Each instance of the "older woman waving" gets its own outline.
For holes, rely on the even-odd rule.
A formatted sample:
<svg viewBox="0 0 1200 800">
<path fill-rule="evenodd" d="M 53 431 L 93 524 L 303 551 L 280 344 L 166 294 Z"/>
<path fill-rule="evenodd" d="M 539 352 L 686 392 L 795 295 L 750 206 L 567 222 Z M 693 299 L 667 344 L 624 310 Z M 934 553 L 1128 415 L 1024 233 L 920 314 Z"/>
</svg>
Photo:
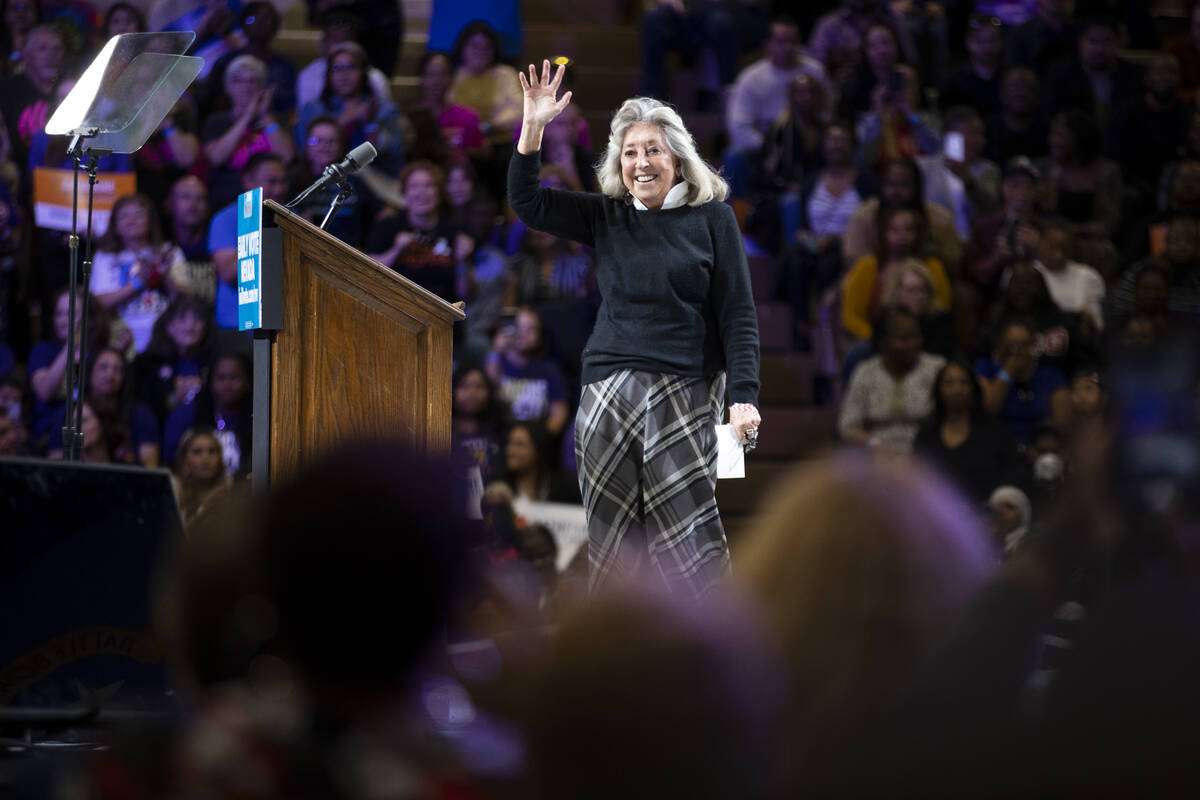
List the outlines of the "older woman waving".
<svg viewBox="0 0 1200 800">
<path fill-rule="evenodd" d="M 539 77 L 531 64 L 528 79 L 522 74 L 525 120 L 509 170 L 509 201 L 528 226 L 595 248 L 602 302 L 593 332 L 583 352 L 582 396 L 575 424 L 577 464 L 589 529 L 590 583 L 593 589 L 612 579 L 661 581 L 684 595 L 704 596 L 729 570 L 728 547 L 714 496 L 717 446 L 714 424 L 720 420 L 728 380 L 730 419 L 740 440 L 750 447 L 758 433 L 758 332 L 746 258 L 734 214 L 723 202 L 729 187 L 697 154 L 693 139 L 674 110 L 650 98 L 632 98 L 621 105 L 612 122 L 607 152 L 596 173 L 603 194 L 565 192 L 542 187 L 538 180 L 542 131 L 570 102 L 571 92 L 558 99 L 562 68 L 551 78 L 548 60 Z"/>
</svg>

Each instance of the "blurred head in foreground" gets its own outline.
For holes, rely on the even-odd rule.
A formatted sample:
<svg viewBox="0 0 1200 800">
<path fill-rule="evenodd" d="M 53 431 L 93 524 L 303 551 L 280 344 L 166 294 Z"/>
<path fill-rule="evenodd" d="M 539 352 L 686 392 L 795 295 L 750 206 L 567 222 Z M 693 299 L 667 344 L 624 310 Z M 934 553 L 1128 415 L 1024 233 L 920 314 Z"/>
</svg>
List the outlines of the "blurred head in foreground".
<svg viewBox="0 0 1200 800">
<path fill-rule="evenodd" d="M 300 683 L 317 703 L 327 703 L 349 695 L 378 695 L 402 688 L 441 634 L 467 578 L 467 533 L 449 468 L 390 441 L 373 441 L 340 446 L 305 466 L 295 477 L 192 533 L 169 576 L 167 632 L 196 684 L 204 686 L 247 677 L 265 664 Z"/>
<path fill-rule="evenodd" d="M 739 573 L 759 601 L 765 622 L 789 674 L 783 742 L 787 791 L 828 790 L 847 769 L 853 770 L 856 748 L 877 720 L 884 718 L 989 575 L 994 557 L 978 517 L 954 489 L 920 463 L 906 460 L 881 462 L 860 454 L 842 453 L 802 466 L 777 486 L 741 550 Z"/>
<path fill-rule="evenodd" d="M 693 800 L 765 797 L 777 735 L 776 716 L 782 686 L 765 656 L 759 625 L 735 602 L 687 604 L 634 587 L 624 587 L 621 594 L 599 594 L 562 624 L 539 680 L 529 725 L 530 765 L 540 798 L 653 800 L 684 796 Z"/>
</svg>

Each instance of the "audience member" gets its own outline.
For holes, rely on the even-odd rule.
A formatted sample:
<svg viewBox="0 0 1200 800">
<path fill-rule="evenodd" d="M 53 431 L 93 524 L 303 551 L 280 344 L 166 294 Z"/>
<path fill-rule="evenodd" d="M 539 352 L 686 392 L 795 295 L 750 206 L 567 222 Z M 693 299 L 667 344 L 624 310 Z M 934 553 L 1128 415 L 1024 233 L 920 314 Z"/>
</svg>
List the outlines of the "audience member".
<svg viewBox="0 0 1200 800">
<path fill-rule="evenodd" d="M 0 32 L 0 78 L 14 74 L 21 64 L 21 52 L 28 34 L 40 21 L 41 13 L 40 0 L 4 0 L 0 17 L 4 23 Z"/>
<path fill-rule="evenodd" d="M 103 348 L 89 355 L 89 366 L 86 376 L 86 399 L 97 417 L 105 439 L 106 450 L 114 462 L 157 467 L 160 459 L 160 423 L 151 409 L 136 399 L 132 380 L 127 380 L 127 367 L 123 354 L 114 348 Z"/>
<path fill-rule="evenodd" d="M 68 376 L 68 349 L 67 342 L 70 320 L 70 292 L 65 287 L 54 296 L 51 332 L 54 338 L 37 343 L 31 350 L 27 368 L 33 399 L 33 423 L 31 432 L 36 452 L 44 452 L 48 440 L 61 449 L 59 430 L 63 423 Z M 99 309 L 89 307 L 87 339 L 87 350 L 93 353 L 108 344 L 107 320 Z M 76 304 L 76 332 L 75 351 L 76 359 L 80 359 L 80 345 L 84 340 L 82 328 L 84 296 L 81 289 Z"/>
<path fill-rule="evenodd" d="M 81 405 L 79 433 L 83 435 L 83 447 L 81 453 L 81 460 L 87 463 L 111 463 L 115 461 L 114 455 L 109 449 L 109 438 L 103 424 L 90 403 L 86 401 Z M 61 460 L 64 456 L 62 441 L 52 436 L 47 444 L 46 457 L 53 460 Z"/>
<path fill-rule="evenodd" d="M 911 258 L 920 261 L 930 273 L 934 284 L 933 307 L 938 310 L 949 310 L 951 303 L 951 284 L 945 268 L 939 260 L 933 257 L 921 258 L 924 248 L 923 234 L 920 216 L 911 209 L 898 207 L 885 210 L 881 216 L 881 235 L 875 252 L 859 259 L 846 276 L 842 286 L 841 319 L 845 331 L 857 339 L 871 338 L 872 326 L 870 321 L 880 307 L 881 288 L 890 280 L 890 275 Z"/>
<path fill-rule="evenodd" d="M 882 452 L 906 452 L 911 449 L 921 421 L 933 410 L 933 389 L 936 376 L 946 360 L 922 351 L 922 341 L 918 317 L 901 306 L 889 306 L 880 310 L 872 339 L 875 355 L 865 360 L 852 374 L 838 417 L 838 431 L 843 441 L 866 445 Z"/>
<path fill-rule="evenodd" d="M 456 462 L 477 467 L 484 485 L 501 478 L 506 468 L 506 416 L 495 386 L 482 367 L 470 365 L 457 368 L 452 379 L 452 448 Z"/>
<path fill-rule="evenodd" d="M 1014 319 L 1022 319 L 1035 333 L 1036 351 L 1044 365 L 1056 368 L 1065 376 L 1072 373 L 1078 364 L 1096 363 L 1098 357 L 1096 331 L 1083 323 L 1080 315 L 1064 312 L 1053 301 L 1042 273 L 1029 261 L 1014 263 L 1002 279 L 1003 295 L 993 309 L 992 324 L 983 330 L 976 339 L 977 353 L 981 356 L 988 354 L 998 340 L 1000 329 Z"/>
<path fill-rule="evenodd" d="M 1101 155 L 1100 131 L 1092 115 L 1078 109 L 1068 109 L 1057 114 L 1051 121 L 1048 141 L 1050 154 L 1039 166 L 1041 177 L 1034 203 L 1042 214 L 1060 217 L 1070 224 L 1077 237 L 1079 258 L 1097 268 L 1108 280 L 1116 277 L 1117 255 L 1111 239 L 1116 233 L 1121 214 L 1122 176 L 1119 166 Z"/>
<path fill-rule="evenodd" d="M 241 8 L 240 0 L 154 0 L 149 5 L 147 16 L 147 28 L 152 31 L 178 31 L 195 32 L 196 40 L 188 54 L 204 59 L 198 78 L 205 79 L 218 59 L 243 42 L 233 28 Z"/>
<path fill-rule="evenodd" d="M 851 267 L 862 257 L 878 252 L 881 233 L 881 222 L 884 212 L 895 207 L 907 208 L 916 212 L 931 255 L 937 258 L 952 272 L 956 272 L 962 259 L 963 247 L 956 230 L 953 216 L 948 209 L 925 202 L 921 172 L 916 162 L 910 159 L 896 159 L 885 166 L 882 173 L 879 196 L 865 199 L 855 211 L 846 226 L 842 240 L 842 257 L 846 266 Z"/>
<path fill-rule="evenodd" d="M 326 167 L 339 161 L 349 149 L 344 129 L 333 116 L 321 115 L 309 120 L 305 127 L 300 156 L 293 167 L 290 182 L 294 187 L 307 187 L 321 177 Z M 372 223 L 374 215 L 374 196 L 354 174 L 348 180 L 353 193 L 342 202 L 325 227 L 330 234 L 356 248 L 361 248 Z M 335 185 L 310 195 L 293 210 L 316 225 L 321 223 L 341 189 Z"/>
<path fill-rule="evenodd" d="M 899 72 L 894 71 L 894 67 L 906 60 L 902 56 L 895 29 L 884 18 L 875 18 L 867 28 L 862 39 L 861 53 L 853 70 L 841 85 L 838 111 L 840 117 L 857 122 L 859 114 L 871 110 L 881 93 L 889 93 L 898 98 L 903 92 L 906 76 Z"/>
<path fill-rule="evenodd" d="M 412 162 L 427 161 L 436 165 L 445 171 L 456 159 L 456 153 L 445 138 L 433 112 L 428 108 L 417 106 L 409 109 L 404 116 L 405 142 L 406 157 Z"/>
<path fill-rule="evenodd" d="M 179 297 L 172 301 L 155 323 L 147 348 L 134 360 L 132 369 L 133 385 L 137 399 L 151 407 L 160 427 L 174 409 L 193 400 L 208 378 L 214 344 L 214 326 L 210 304 L 193 297 Z"/>
<path fill-rule="evenodd" d="M 373 258 L 448 301 L 454 301 L 465 292 L 456 279 L 456 265 L 468 258 L 474 248 L 473 242 L 447 218 L 444 175 L 439 167 L 428 162 L 413 162 L 406 166 L 400 176 L 400 185 L 406 204 L 405 212 L 382 219 L 374 225 L 366 240 L 365 249 Z"/>
<path fill-rule="evenodd" d="M 907 29 L 899 24 L 889 9 L 881 9 L 879 5 L 871 0 L 841 0 L 842 7 L 828 12 L 817 20 L 809 40 L 809 53 L 823 63 L 835 86 L 843 86 L 853 70 L 859 63 L 864 40 L 869 30 L 881 17 L 901 33 L 900 45 L 905 61 L 912 63 L 916 58 L 916 50 L 907 36 Z"/>
<path fill-rule="evenodd" d="M 234 200 L 213 215 L 208 232 L 208 250 L 213 260 L 216 274 L 215 305 L 215 317 L 219 328 L 238 329 L 237 275 L 237 204 Z M 263 188 L 263 199 L 283 203 L 288 201 L 289 183 L 284 159 L 275 152 L 261 152 L 250 157 L 241 175 L 241 191 L 247 192 L 259 187 Z"/>
<path fill-rule="evenodd" d="M 1062 311 L 1079 314 L 1092 329 L 1099 331 L 1104 327 L 1103 305 L 1105 294 L 1105 282 L 1099 273 L 1091 267 L 1072 260 L 1074 237 L 1069 227 L 1059 223 L 1050 223 L 1041 237 L 1040 259 L 1034 263 L 1045 280 L 1050 297 Z"/>
<path fill-rule="evenodd" d="M 966 49 L 969 56 L 967 61 L 949 72 L 941 84 L 938 96 L 939 109 L 943 111 L 959 106 L 969 106 L 981 115 L 992 113 L 1000 104 L 1004 49 L 1004 26 L 999 18 L 985 14 L 976 13 L 969 18 L 965 40 Z"/>
<path fill-rule="evenodd" d="M 1176 59 L 1180 72 L 1179 98 L 1185 102 L 1193 100 L 1200 85 L 1200 12 L 1200 4 L 1192 4 L 1188 17 L 1187 31 L 1169 37 L 1164 41 L 1162 50 Z"/>
<path fill-rule="evenodd" d="M 100 27 L 100 18 L 95 7 L 85 0 L 41 0 L 41 13 L 43 23 L 51 26 L 60 33 L 64 46 L 68 64 L 73 70 L 81 68 L 86 61 L 86 55 L 94 45 Z"/>
<path fill-rule="evenodd" d="M 726 124 L 730 141 L 730 149 L 725 156 L 726 168 L 730 170 L 733 181 L 732 189 L 735 196 L 746 196 L 747 160 L 765 144 L 764 134 L 788 108 L 793 82 L 802 75 L 813 79 L 809 89 L 824 100 L 816 104 L 817 113 L 811 121 L 816 127 L 825 121 L 826 105 L 833 92 L 821 62 L 802 53 L 799 27 L 792 20 L 778 19 L 771 22 L 765 45 L 765 57 L 742 70 L 731 90 L 726 111 Z M 815 150 L 815 136 L 810 139 L 810 151 Z M 742 177 L 741 186 L 737 186 L 739 170 Z"/>
<path fill-rule="evenodd" d="M 166 196 L 176 181 L 190 174 L 205 175 L 207 170 L 201 159 L 202 152 L 195 112 L 189 97 L 184 97 L 178 101 L 162 120 L 149 139 L 135 155 L 135 161 L 139 191 L 158 202 Z"/>
<path fill-rule="evenodd" d="M 223 91 L 229 93 L 229 84 L 225 74 L 240 56 L 247 55 L 254 57 L 265 71 L 261 89 L 267 91 L 264 107 L 285 123 L 289 121 L 297 108 L 296 92 L 297 76 L 292 61 L 270 48 L 281 26 L 281 18 L 274 5 L 266 0 L 254 0 L 241 7 L 240 26 L 246 42 L 244 47 L 224 54 L 217 58 L 206 80 L 207 88 L 206 92 L 209 110 L 216 105 Z"/>
<path fill-rule="evenodd" d="M 857 132 L 859 143 L 858 161 L 863 166 L 877 172 L 895 158 L 913 158 L 938 152 L 940 140 L 935 119 L 929 114 L 919 110 L 920 90 L 917 73 L 908 65 L 896 65 L 890 70 L 891 79 L 889 84 L 878 84 L 872 92 L 870 110 L 859 114 Z"/>
<path fill-rule="evenodd" d="M 499 214 L 499 204 L 485 193 L 479 192 L 462 210 L 462 224 L 467 234 L 475 243 L 474 250 L 466 263 L 458 265 L 456 269 L 457 280 L 466 287 L 465 297 L 470 307 L 467 319 L 462 323 L 467 347 L 473 358 L 483 360 L 489 349 L 490 333 L 499 323 L 511 282 L 511 272 L 507 258 L 502 249 L 492 242 L 498 238 L 503 219 Z"/>
<path fill-rule="evenodd" d="M 504 472 L 503 479 L 513 499 L 533 502 L 580 503 L 581 497 L 577 482 L 557 468 L 550 434 L 539 421 L 526 420 L 514 422 L 509 428 L 504 451 Z"/>
<path fill-rule="evenodd" d="M 1012 558 L 1032 527 L 1032 504 L 1024 491 L 1014 485 L 1004 485 L 995 488 L 988 497 L 986 507 L 989 513 L 989 521 L 991 532 L 997 546 L 1003 553 L 1006 558 Z"/>
<path fill-rule="evenodd" d="M 1084 20 L 1080 24 L 1077 57 L 1059 63 L 1048 70 L 1044 86 L 1044 99 L 1049 113 L 1061 113 L 1068 110 L 1077 109 L 1088 113 L 1103 127 L 1109 123 L 1120 109 L 1136 101 L 1144 84 L 1141 69 L 1118 57 L 1118 33 L 1115 21 L 1111 17 L 1100 16 Z"/>
<path fill-rule="evenodd" d="M 1195 110 L 1185 105 L 1177 96 L 1180 78 L 1178 61 L 1170 55 L 1157 54 L 1146 69 L 1144 90 L 1128 105 L 1118 110 L 1109 126 L 1110 153 L 1119 165 L 1126 190 L 1135 192 L 1137 205 L 1148 210 L 1152 207 L 1165 165 L 1184 155 L 1188 133 Z"/>
<path fill-rule="evenodd" d="M 456 69 L 447 99 L 452 103 L 464 106 L 477 114 L 487 142 L 494 146 L 511 147 L 515 130 L 522 117 L 523 99 L 516 70 L 501 61 L 499 40 L 494 30 L 484 22 L 467 23 L 460 33 L 454 49 L 454 58 Z"/>
<path fill-rule="evenodd" d="M 419 104 L 434 113 L 445 138 L 451 147 L 465 154 L 483 155 L 486 143 L 480 123 L 480 116 L 466 106 L 449 102 L 447 98 L 452 83 L 454 68 L 450 55 L 444 52 L 432 50 L 424 54 L 418 64 L 418 74 L 422 95 Z"/>
<path fill-rule="evenodd" d="M 49 25 L 41 24 L 29 30 L 20 51 L 21 72 L 0 80 L 0 116 L 6 124 L 14 162 L 20 166 L 28 165 L 30 148 L 34 133 L 43 130 L 50 115 L 50 104 L 53 98 L 53 91 L 62 74 L 63 63 L 66 51 L 61 32 Z"/>
<path fill-rule="evenodd" d="M 212 258 L 208 248 L 209 208 L 206 186 L 201 179 L 193 175 L 187 175 L 176 180 L 167 196 L 165 204 L 171 240 L 179 247 L 185 258 L 186 277 L 184 281 L 191 289 L 194 296 L 211 304 L 215 298 L 216 278 Z"/>
<path fill-rule="evenodd" d="M 1200 222 L 1194 219 L 1179 218 L 1171 221 L 1166 230 L 1164 252 L 1158 256 L 1151 256 L 1128 269 L 1113 292 L 1111 314 L 1123 324 L 1136 314 L 1148 317 L 1160 331 L 1173 330 L 1194 331 L 1200 324 Z"/>
<path fill-rule="evenodd" d="M 175 244 L 164 240 L 154 205 L 145 195 L 135 194 L 119 198 L 113 207 L 111 215 L 112 224 L 98 243 L 93 265 L 91 291 L 103 308 L 113 310 L 132 335 L 132 346 L 137 353 L 143 352 L 149 343 L 154 323 L 163 314 L 171 297 L 191 292 L 183 282 L 186 278 L 183 253 Z"/>
<path fill-rule="evenodd" d="M 551 361 L 543 357 L 544 347 L 541 320 L 537 312 L 530 308 L 522 308 L 517 311 L 511 335 L 503 352 L 494 351 L 488 355 L 487 368 L 489 376 L 499 386 L 500 395 L 510 410 L 512 417 L 520 421 L 536 420 L 542 423 L 551 435 L 557 437 L 562 434 L 568 420 L 569 408 L 567 391 L 560 369 Z"/>
<path fill-rule="evenodd" d="M 772 196 L 782 192 L 796 194 L 823 161 L 822 146 L 830 100 L 827 90 L 819 81 L 806 73 L 800 73 L 786 87 L 787 102 L 782 111 L 770 122 L 765 134 L 761 135 L 761 148 L 757 157 L 755 184 L 761 188 L 765 196 L 760 196 L 758 203 L 768 202 Z"/>
<path fill-rule="evenodd" d="M 963 241 L 970 239 L 972 222 L 980 215 L 994 210 L 999 202 L 1000 167 L 982 156 L 985 141 L 983 123 L 973 108 L 963 106 L 950 109 L 943 120 L 943 146 L 941 154 L 923 156 L 918 161 L 922 170 L 926 202 L 949 209 L 954 214 L 956 230 Z M 961 144 L 961 152 L 950 153 L 950 144 L 952 137 Z"/>
<path fill-rule="evenodd" d="M 916 315 L 920 323 L 924 352 L 950 359 L 956 349 L 954 320 L 950 311 L 934 309 L 935 282 L 931 272 L 923 263 L 915 259 L 908 259 L 902 263 L 898 269 L 892 271 L 880 289 L 881 306 L 899 305 Z"/>
<path fill-rule="evenodd" d="M 1070 387 L 1070 408 L 1071 414 L 1069 430 L 1076 448 L 1085 447 L 1089 442 L 1101 440 L 1108 435 L 1108 422 L 1109 394 L 1100 372 L 1093 367 L 1088 366 L 1077 370 L 1071 378 Z"/>
<path fill-rule="evenodd" d="M 1007 51 L 1007 62 L 1012 65 L 1021 65 L 1030 69 L 1038 75 L 1046 75 L 1051 67 L 1060 62 L 1074 58 L 1077 54 L 1079 30 L 1072 15 L 1074 0 L 1038 0 L 1036 7 L 1037 16 L 1017 26 L 1008 36 Z"/>
<path fill-rule="evenodd" d="M 28 430 L 25 398 L 27 391 L 25 384 L 10 375 L 0 379 L 0 455 L 11 456 L 29 456 L 29 430 Z"/>
<path fill-rule="evenodd" d="M 268 70 L 261 60 L 250 54 L 242 54 L 232 60 L 223 74 L 224 89 L 231 104 L 231 110 L 214 113 L 206 119 L 203 128 L 204 153 L 211 167 L 210 199 L 214 207 L 221 208 L 234 201 L 252 157 L 261 153 L 274 153 L 286 164 L 295 155 L 291 132 L 282 126 L 272 110 L 274 88 L 268 85 Z"/>
<path fill-rule="evenodd" d="M 1024 484 L 1028 482 L 1028 467 L 1020 459 L 1015 445 L 1006 430 L 984 410 L 981 387 L 967 361 L 955 360 L 945 364 L 938 374 L 933 386 L 933 412 L 921 425 L 914 442 L 914 451 L 938 467 L 955 482 L 976 507 L 983 507 L 997 487 L 1013 483 Z"/>
<path fill-rule="evenodd" d="M 298 73 L 296 87 L 296 106 L 301 110 L 307 103 L 318 100 L 326 84 L 329 57 L 334 47 L 347 42 L 357 42 L 361 44 L 360 38 L 364 27 L 364 20 L 352 11 L 338 6 L 324 15 L 321 24 L 321 56 L 313 60 Z M 392 101 L 389 76 L 374 66 L 369 66 L 366 72 L 366 82 L 379 105 Z"/>
<path fill-rule="evenodd" d="M 1017 261 L 1029 260 L 1039 252 L 1041 245 L 1041 224 L 1034 210 L 1034 193 L 1041 175 L 1028 158 L 1016 157 L 1006 163 L 1001 188 L 1002 207 L 975 220 L 965 262 L 965 275 L 982 290 L 984 305 L 990 305 L 998 296 L 1000 279 L 1005 270 Z"/>
<path fill-rule="evenodd" d="M 1000 86 L 999 109 L 991 113 L 985 120 L 985 142 L 983 156 L 998 164 L 1005 164 L 1017 157 L 1037 158 L 1048 154 L 1048 129 L 1043 118 L 1039 95 L 1039 81 L 1033 71 L 1023 66 L 1014 66 L 1005 71 Z"/>
<path fill-rule="evenodd" d="M 661 100 L 667 100 L 667 55 L 672 52 L 681 54 L 690 68 L 699 71 L 704 69 L 700 57 L 711 56 L 715 64 L 715 80 L 710 79 L 700 92 L 697 99 L 703 107 L 735 82 L 742 50 L 757 48 L 767 36 L 767 4 L 758 0 L 737 0 L 730 2 L 707 0 L 686 4 L 680 0 L 657 0 L 648 4 L 640 25 L 642 65 L 639 94 Z M 676 102 L 691 102 L 692 98 L 676 98 Z"/>
<path fill-rule="evenodd" d="M 180 451 L 179 445 L 185 432 L 189 429 L 198 426 L 214 429 L 221 445 L 226 473 L 236 478 L 249 475 L 252 463 L 250 372 L 249 366 L 241 356 L 225 354 L 214 359 L 208 381 L 192 400 L 176 407 L 166 418 L 162 450 L 164 458 L 174 459 Z"/>
<path fill-rule="evenodd" d="M 181 438 L 172 476 L 172 483 L 185 527 L 190 527 L 211 508 L 213 503 L 229 492 L 233 485 L 232 480 L 225 470 L 221 442 L 213 430 L 205 428 L 194 428 L 186 431 Z"/>
<path fill-rule="evenodd" d="M 101 29 L 102 30 L 101 43 L 107 42 L 110 38 L 121 34 L 146 32 L 146 23 L 144 15 L 138 7 L 122 0 L 110 6 L 105 13 Z"/>
<path fill-rule="evenodd" d="M 367 78 L 368 63 L 365 50 L 355 42 L 343 42 L 332 47 L 327 58 L 326 80 L 319 97 L 301 108 L 295 130 L 298 142 L 303 145 L 307 138 L 309 124 L 319 116 L 333 116 L 345 135 L 347 147 L 352 148 L 369 141 L 377 151 L 376 167 L 385 173 L 396 174 L 402 166 L 404 159 L 404 133 L 398 110 L 390 99 L 380 101 L 372 91 Z"/>
<path fill-rule="evenodd" d="M 1004 426 L 1022 451 L 1027 452 L 1032 445 L 1034 429 L 1045 420 L 1061 426 L 1068 422 L 1070 397 L 1062 374 L 1058 369 L 1039 363 L 1034 329 L 1027 322 L 1013 321 L 1001 326 L 992 358 L 978 361 L 975 370 L 982 387 L 985 410 L 996 417 Z"/>
<path fill-rule="evenodd" d="M 878 184 L 870 173 L 860 169 L 853 163 L 854 135 L 850 126 L 834 123 L 824 129 L 821 136 L 822 167 L 807 177 L 799 192 L 790 190 L 781 197 L 781 224 L 786 255 L 781 270 L 783 289 L 798 323 L 810 320 L 810 306 L 814 291 L 819 296 L 836 283 L 844 268 L 842 258 L 843 236 L 856 209 L 878 194 Z"/>
<path fill-rule="evenodd" d="M 582 299 L 596 293 L 596 264 L 590 250 L 577 243 L 529 228 L 523 237 L 520 250 L 512 261 L 510 283 L 505 305 L 535 307 L 560 301 Z M 551 164 L 542 167 L 543 176 L 555 169 Z M 560 181 L 567 176 L 558 175 Z"/>
<path fill-rule="evenodd" d="M 753 525 L 743 551 L 739 573 L 759 602 L 774 646 L 786 670 L 785 727 L 780 747 L 785 756 L 781 796 L 854 795 L 839 788 L 867 766 L 860 761 L 864 743 L 873 739 L 878 724 L 895 708 L 956 624 L 991 572 L 994 556 L 975 515 L 954 489 L 917 463 L 872 460 L 849 452 L 801 465 L 781 483 Z"/>
</svg>

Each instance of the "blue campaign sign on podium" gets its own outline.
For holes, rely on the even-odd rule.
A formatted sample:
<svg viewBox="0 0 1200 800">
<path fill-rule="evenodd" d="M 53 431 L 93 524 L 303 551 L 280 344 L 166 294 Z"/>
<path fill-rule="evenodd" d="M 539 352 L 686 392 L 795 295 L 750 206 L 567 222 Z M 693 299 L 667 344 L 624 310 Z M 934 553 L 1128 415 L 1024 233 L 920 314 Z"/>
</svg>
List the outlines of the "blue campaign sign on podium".
<svg viewBox="0 0 1200 800">
<path fill-rule="evenodd" d="M 262 255 L 263 205 L 262 188 L 259 187 L 238 196 L 237 235 L 238 283 L 238 330 L 250 330 L 262 327 Z"/>
</svg>

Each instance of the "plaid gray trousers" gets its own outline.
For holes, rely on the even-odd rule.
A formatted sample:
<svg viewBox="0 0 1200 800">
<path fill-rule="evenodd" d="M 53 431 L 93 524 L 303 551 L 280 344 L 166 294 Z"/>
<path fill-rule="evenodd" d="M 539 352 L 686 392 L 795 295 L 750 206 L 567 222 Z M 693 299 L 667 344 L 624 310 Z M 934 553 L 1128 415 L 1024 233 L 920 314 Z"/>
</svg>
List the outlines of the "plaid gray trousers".
<svg viewBox="0 0 1200 800">
<path fill-rule="evenodd" d="M 594 591 L 607 580 L 660 579 L 674 592 L 704 597 L 730 570 L 729 552 L 715 497 L 717 449 L 714 425 L 721 422 L 725 389 L 724 372 L 706 380 L 623 369 L 603 379 L 584 386 L 574 426 L 579 480 L 588 526 L 590 588 Z"/>
</svg>

